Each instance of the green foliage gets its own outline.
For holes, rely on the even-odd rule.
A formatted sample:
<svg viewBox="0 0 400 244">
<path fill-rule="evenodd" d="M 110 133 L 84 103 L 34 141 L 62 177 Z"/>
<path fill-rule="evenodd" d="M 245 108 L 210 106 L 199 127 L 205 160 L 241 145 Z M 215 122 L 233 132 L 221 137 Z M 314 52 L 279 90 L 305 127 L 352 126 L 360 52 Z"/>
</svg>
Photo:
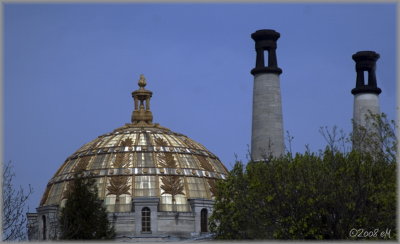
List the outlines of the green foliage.
<svg viewBox="0 0 400 244">
<path fill-rule="evenodd" d="M 291 153 L 279 158 L 274 158 L 266 162 L 249 162 L 245 169 L 241 163 L 237 162 L 225 181 L 217 183 L 216 201 L 211 219 L 210 228 L 216 235 L 216 239 L 340 239 L 350 239 L 359 240 L 350 235 L 350 229 L 363 229 L 367 231 L 379 230 L 378 235 L 369 239 L 382 240 L 379 234 L 387 229 L 391 230 L 390 239 L 396 239 L 396 165 L 395 158 L 389 155 L 396 155 L 393 147 L 385 150 L 361 151 L 353 149 L 349 152 L 340 151 L 338 146 L 332 144 L 327 146 L 325 150 L 318 153 L 305 152 L 292 157 Z M 384 132 L 383 138 L 389 141 L 395 142 L 394 135 Z M 328 135 L 329 138 L 335 138 L 335 135 Z"/>
<path fill-rule="evenodd" d="M 248 239 L 247 230 L 247 212 L 249 205 L 246 198 L 246 193 L 248 189 L 248 183 L 243 171 L 243 164 L 237 162 L 225 181 L 218 181 L 215 194 L 216 199 L 212 216 L 210 218 L 210 231 L 217 233 L 217 238 L 224 239 Z"/>
<path fill-rule="evenodd" d="M 60 239 L 65 240 L 76 240 L 99 239 L 111 239 L 115 237 L 114 229 L 109 223 L 106 210 L 103 205 L 102 201 L 98 199 L 97 187 L 95 185 L 95 179 L 84 179 L 77 174 L 73 181 L 69 185 L 69 190 L 67 196 L 67 201 L 64 208 L 61 209 L 60 224 L 60 230 L 61 232 Z"/>
<path fill-rule="evenodd" d="M 395 131 L 396 127 L 394 120 L 389 120 L 384 113 L 380 114 L 374 114 L 369 111 L 365 117 L 365 124 L 361 125 L 356 124 L 353 120 L 353 131 L 351 135 L 351 139 L 353 143 L 354 149 L 360 151 L 368 151 L 376 157 L 384 157 L 388 161 L 395 161 L 397 145 L 397 139 L 395 135 Z"/>
</svg>

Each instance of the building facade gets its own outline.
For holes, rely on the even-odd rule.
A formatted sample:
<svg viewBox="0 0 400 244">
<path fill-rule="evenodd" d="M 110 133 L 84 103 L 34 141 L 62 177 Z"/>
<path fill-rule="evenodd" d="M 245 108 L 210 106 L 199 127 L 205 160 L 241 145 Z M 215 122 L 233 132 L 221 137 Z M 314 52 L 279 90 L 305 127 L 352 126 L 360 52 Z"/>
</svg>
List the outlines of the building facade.
<svg viewBox="0 0 400 244">
<path fill-rule="evenodd" d="M 159 240 L 192 238 L 208 233 L 208 218 L 212 212 L 216 180 L 226 178 L 227 170 L 217 157 L 200 144 L 184 135 L 174 132 L 153 122 L 153 117 L 150 107 L 151 91 L 145 89 L 146 81 L 142 74 L 139 81 L 139 89 L 133 92 L 134 108 L 130 123 L 116 129 L 112 132 L 102 135 L 78 149 L 75 153 L 68 157 L 49 182 L 36 213 L 28 213 L 29 240 L 53 240 L 59 238 L 58 220 L 60 209 L 66 204 L 69 184 L 76 172 L 83 172 L 83 177 L 95 178 L 98 190 L 99 198 L 104 201 L 108 216 L 116 231 L 116 238 L 120 240 L 141 239 L 149 239 Z"/>
<path fill-rule="evenodd" d="M 146 239 L 159 240 L 196 238 L 208 233 L 208 219 L 213 210 L 216 181 L 226 179 L 228 172 L 217 156 L 210 152 L 202 145 L 182 134 L 174 132 L 165 127 L 153 122 L 153 115 L 150 109 L 151 91 L 145 89 L 146 81 L 142 74 L 138 83 L 139 89 L 132 92 L 134 107 L 131 118 L 131 122 L 109 133 L 102 135 L 81 147 L 67 159 L 50 180 L 36 213 L 27 213 L 29 240 L 53 240 L 59 237 L 58 219 L 60 210 L 66 203 L 69 184 L 76 172 L 83 172 L 84 177 L 95 178 L 99 196 L 108 210 L 108 217 L 116 231 L 116 238 L 123 241 Z M 251 150 L 251 160 L 256 161 L 265 160 L 269 157 L 278 157 L 284 154 L 283 118 L 280 85 L 280 75 L 283 71 L 278 67 L 276 53 L 277 41 L 281 34 L 273 30 L 259 30 L 250 35 L 255 42 L 256 58 L 256 66 L 250 71 L 254 75 Z M 380 55 L 371 51 L 362 51 L 353 55 L 356 65 L 357 78 L 356 86 L 352 91 L 354 98 L 354 121 L 356 125 L 365 125 L 364 119 L 367 112 L 380 113 L 378 95 L 382 92 L 377 86 L 375 74 L 375 64 Z M 368 82 L 364 82 L 364 72 L 368 72 Z M 268 62 L 265 61 L 264 52 L 268 52 Z"/>
</svg>

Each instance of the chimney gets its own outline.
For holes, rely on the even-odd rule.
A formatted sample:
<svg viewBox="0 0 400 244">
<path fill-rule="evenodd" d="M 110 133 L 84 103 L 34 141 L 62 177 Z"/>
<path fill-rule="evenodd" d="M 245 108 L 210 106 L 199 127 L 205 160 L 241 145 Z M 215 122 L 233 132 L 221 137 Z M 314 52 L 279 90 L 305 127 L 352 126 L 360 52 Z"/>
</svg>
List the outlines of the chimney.
<svg viewBox="0 0 400 244">
<path fill-rule="evenodd" d="M 251 74 L 254 76 L 253 97 L 252 126 L 251 151 L 251 159 L 254 161 L 260 161 L 270 156 L 278 157 L 284 154 L 284 143 L 282 109 L 280 86 L 280 75 L 282 71 L 278 66 L 276 53 L 277 41 L 281 34 L 273 30 L 264 29 L 254 32 L 251 36 L 255 42 L 256 58 L 256 66 L 251 70 Z M 266 64 L 264 54 L 267 54 L 267 66 Z"/>
<path fill-rule="evenodd" d="M 358 149 L 362 142 L 357 140 L 361 137 L 357 137 L 357 128 L 361 126 L 365 127 L 370 133 L 371 131 L 370 125 L 367 122 L 366 117 L 369 113 L 376 114 L 380 114 L 379 97 L 378 97 L 381 92 L 381 89 L 377 87 L 376 72 L 375 74 L 376 66 L 376 61 L 379 59 L 380 55 L 373 51 L 360 51 L 351 56 L 356 64 L 355 66 L 357 75 L 356 82 L 356 86 L 351 92 L 354 96 L 353 119 L 353 133 L 355 137 L 353 139 L 353 146 Z"/>
</svg>

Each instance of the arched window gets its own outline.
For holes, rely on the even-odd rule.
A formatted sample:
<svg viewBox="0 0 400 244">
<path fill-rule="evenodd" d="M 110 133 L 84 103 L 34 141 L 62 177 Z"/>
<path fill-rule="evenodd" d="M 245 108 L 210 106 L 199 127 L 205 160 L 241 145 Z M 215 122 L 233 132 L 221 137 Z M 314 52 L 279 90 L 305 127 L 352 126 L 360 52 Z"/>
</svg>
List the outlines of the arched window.
<svg viewBox="0 0 400 244">
<path fill-rule="evenodd" d="M 42 217 L 43 231 L 42 233 L 43 235 L 42 239 L 45 240 L 46 240 L 46 230 L 47 232 L 46 227 L 47 229 L 46 224 L 46 218 L 44 214 Z"/>
<path fill-rule="evenodd" d="M 208 232 L 208 213 L 207 209 L 203 208 L 201 211 L 201 232 Z"/>
<path fill-rule="evenodd" d="M 150 213 L 151 213 L 149 208 L 148 207 L 144 207 L 142 210 L 142 232 L 151 232 L 151 222 Z"/>
</svg>

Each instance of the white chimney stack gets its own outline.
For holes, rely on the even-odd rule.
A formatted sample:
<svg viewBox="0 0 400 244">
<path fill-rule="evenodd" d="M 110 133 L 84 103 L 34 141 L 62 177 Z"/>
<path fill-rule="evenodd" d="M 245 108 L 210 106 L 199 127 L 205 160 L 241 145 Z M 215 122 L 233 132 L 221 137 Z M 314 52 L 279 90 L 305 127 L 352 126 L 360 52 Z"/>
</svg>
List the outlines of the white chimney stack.
<svg viewBox="0 0 400 244">
<path fill-rule="evenodd" d="M 277 46 L 277 40 L 281 35 L 273 30 L 259 30 L 250 35 L 255 42 L 256 56 L 256 67 L 250 71 L 254 76 L 253 99 L 252 124 L 251 151 L 251 157 L 253 161 L 260 161 L 270 156 L 278 157 L 284 154 L 284 139 L 283 128 L 282 107 L 280 85 L 280 75 L 282 71 L 277 64 L 276 50 Z M 268 63 L 266 67 L 264 57 L 264 51 L 268 51 Z"/>
<path fill-rule="evenodd" d="M 369 130 L 370 133 L 373 128 L 367 122 L 366 118 L 369 113 L 376 114 L 380 114 L 379 97 L 380 92 L 381 94 L 381 89 L 377 87 L 376 72 L 375 74 L 376 66 L 376 62 L 380 56 L 378 53 L 371 51 L 360 51 L 351 56 L 356 63 L 355 67 L 357 74 L 356 82 L 356 86 L 351 92 L 354 96 L 353 119 L 353 132 L 357 134 L 357 128 L 360 126 L 364 127 Z M 353 142 L 353 146 L 358 147 L 361 142 L 359 136 L 355 134 L 355 138 Z M 364 76 L 365 73 L 367 77 Z"/>
</svg>

